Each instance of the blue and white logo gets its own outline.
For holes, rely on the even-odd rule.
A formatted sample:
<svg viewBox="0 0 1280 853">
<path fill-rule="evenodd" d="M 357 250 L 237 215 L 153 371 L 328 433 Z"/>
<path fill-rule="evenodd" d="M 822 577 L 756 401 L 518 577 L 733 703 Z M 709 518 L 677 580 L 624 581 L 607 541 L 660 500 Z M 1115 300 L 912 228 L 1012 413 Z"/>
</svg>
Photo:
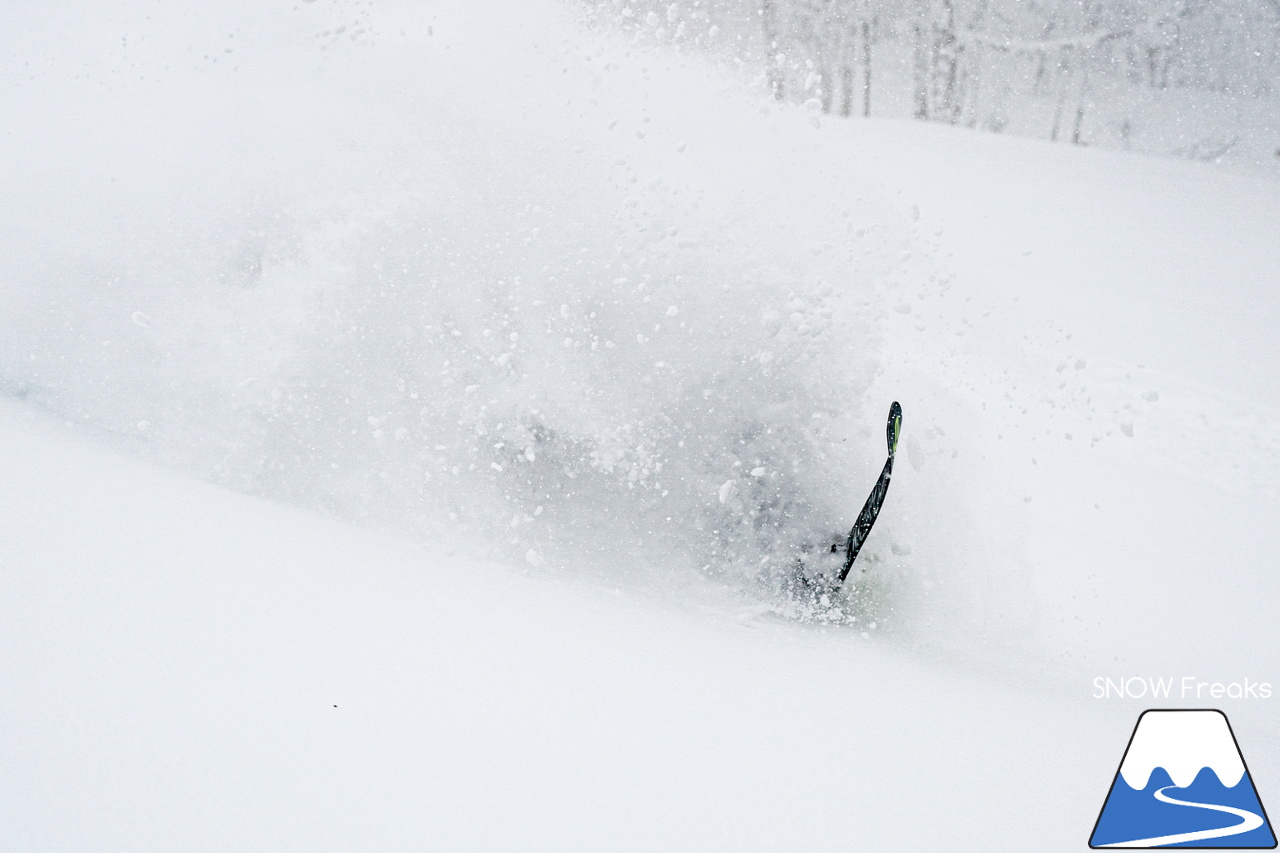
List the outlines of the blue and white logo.
<svg viewBox="0 0 1280 853">
<path fill-rule="evenodd" d="M 1277 842 L 1225 714 L 1217 710 L 1148 710 L 1141 714 L 1090 839 L 1090 848 L 1276 848 Z"/>
</svg>

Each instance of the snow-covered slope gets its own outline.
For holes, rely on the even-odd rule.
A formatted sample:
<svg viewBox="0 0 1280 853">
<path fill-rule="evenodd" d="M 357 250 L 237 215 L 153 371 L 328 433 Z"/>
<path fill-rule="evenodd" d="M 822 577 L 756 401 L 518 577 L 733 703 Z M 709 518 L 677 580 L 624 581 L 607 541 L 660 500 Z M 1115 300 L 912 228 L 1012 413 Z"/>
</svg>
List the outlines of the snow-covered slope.
<svg viewBox="0 0 1280 853">
<path fill-rule="evenodd" d="M 144 8 L 38 15 L 9 70 L 0 237 L 0 385 L 15 398 L 0 414 L 0 560 L 7 589 L 0 601 L 0 844 L 12 849 L 522 848 L 745 849 L 1067 848 L 1083 844 L 1141 702 L 1090 700 L 1096 675 L 1280 681 L 1274 616 L 1278 504 L 1277 185 L 1204 167 L 978 135 L 916 123 L 831 121 L 772 103 L 697 58 L 640 49 L 584 31 L 556 4 L 491 2 L 438 10 L 319 2 L 287 11 L 226 5 L 193 14 Z M 893 398 L 905 407 L 903 452 L 843 625 L 780 621 L 768 581 L 799 544 L 847 527 L 881 463 L 884 410 Z M 1272 699 L 1228 705 L 1264 802 L 1280 773 Z M 148 467 L 138 453 L 257 498 Z"/>
<path fill-rule="evenodd" d="M 7 404 L 0 411 L 0 551 L 6 587 L 0 602 L 0 849 L 16 851 L 546 849 L 843 849 L 853 842 L 876 849 L 910 849 L 941 842 L 962 849 L 1005 849 L 1037 836 L 1081 841 L 1123 744 L 1126 711 L 1094 713 L 1080 693 L 1064 696 L 929 666 L 851 632 L 760 620 L 727 604 L 683 607 L 577 583 L 557 583 L 385 537 L 183 478 L 95 448 L 59 423 Z M 1051 802 L 1025 781 L 1029 767 L 1063 776 Z"/>
<path fill-rule="evenodd" d="M 913 265 L 887 286 L 885 368 L 876 388 L 914 401 L 917 420 L 907 447 L 913 466 L 907 488 L 940 489 L 961 511 L 913 515 L 911 540 L 932 549 L 910 557 L 961 597 L 974 596 L 975 611 L 949 600 L 945 608 L 976 615 L 983 631 L 1002 624 L 1061 661 L 1095 669 L 1105 662 L 1136 668 L 1274 671 L 1278 662 L 1269 624 L 1280 581 L 1266 561 L 1276 548 L 1279 360 L 1273 330 L 1280 302 L 1275 286 L 1280 251 L 1269 226 L 1280 213 L 1278 185 L 1201 167 L 1008 140 L 992 141 L 953 131 L 899 124 L 851 131 L 847 142 L 862 166 L 915 217 Z M 972 539 L 930 535 L 938 517 L 961 517 Z"/>
</svg>

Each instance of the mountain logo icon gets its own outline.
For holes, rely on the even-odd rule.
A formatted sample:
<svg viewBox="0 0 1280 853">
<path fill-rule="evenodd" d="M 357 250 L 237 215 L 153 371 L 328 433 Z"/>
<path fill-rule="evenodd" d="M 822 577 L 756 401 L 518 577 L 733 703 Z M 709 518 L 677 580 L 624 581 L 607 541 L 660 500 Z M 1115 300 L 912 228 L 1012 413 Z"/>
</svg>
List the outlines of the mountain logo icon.
<svg viewBox="0 0 1280 853">
<path fill-rule="evenodd" d="M 1278 844 L 1227 718 L 1220 710 L 1151 709 L 1140 715 L 1089 841 L 1090 848 L 1203 848 L 1274 849 Z"/>
</svg>

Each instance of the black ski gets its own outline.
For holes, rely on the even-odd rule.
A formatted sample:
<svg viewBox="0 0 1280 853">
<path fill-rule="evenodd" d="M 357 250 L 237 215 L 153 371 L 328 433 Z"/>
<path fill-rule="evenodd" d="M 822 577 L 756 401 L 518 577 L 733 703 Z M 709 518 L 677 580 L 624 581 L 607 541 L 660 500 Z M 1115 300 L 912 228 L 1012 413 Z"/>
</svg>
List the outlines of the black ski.
<svg viewBox="0 0 1280 853">
<path fill-rule="evenodd" d="M 901 428 L 902 412 L 900 405 L 895 401 L 891 405 L 886 428 L 888 457 L 877 481 L 847 537 L 845 548 L 846 552 L 845 562 L 836 587 L 844 583 L 860 550 L 867 538 L 876 520 L 887 493 Z"/>
</svg>

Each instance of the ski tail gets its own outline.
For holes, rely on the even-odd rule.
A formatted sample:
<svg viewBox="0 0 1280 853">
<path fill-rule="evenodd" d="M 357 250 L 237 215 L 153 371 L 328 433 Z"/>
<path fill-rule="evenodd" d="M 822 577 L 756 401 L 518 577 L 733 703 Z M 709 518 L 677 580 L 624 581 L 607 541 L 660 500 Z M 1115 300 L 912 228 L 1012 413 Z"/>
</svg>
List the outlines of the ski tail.
<svg viewBox="0 0 1280 853">
<path fill-rule="evenodd" d="M 896 400 L 891 406 L 886 427 L 888 457 L 877 481 L 847 537 L 845 562 L 839 578 L 839 585 L 844 583 L 861 548 L 868 537 L 886 497 L 901 429 L 902 409 Z"/>
</svg>

